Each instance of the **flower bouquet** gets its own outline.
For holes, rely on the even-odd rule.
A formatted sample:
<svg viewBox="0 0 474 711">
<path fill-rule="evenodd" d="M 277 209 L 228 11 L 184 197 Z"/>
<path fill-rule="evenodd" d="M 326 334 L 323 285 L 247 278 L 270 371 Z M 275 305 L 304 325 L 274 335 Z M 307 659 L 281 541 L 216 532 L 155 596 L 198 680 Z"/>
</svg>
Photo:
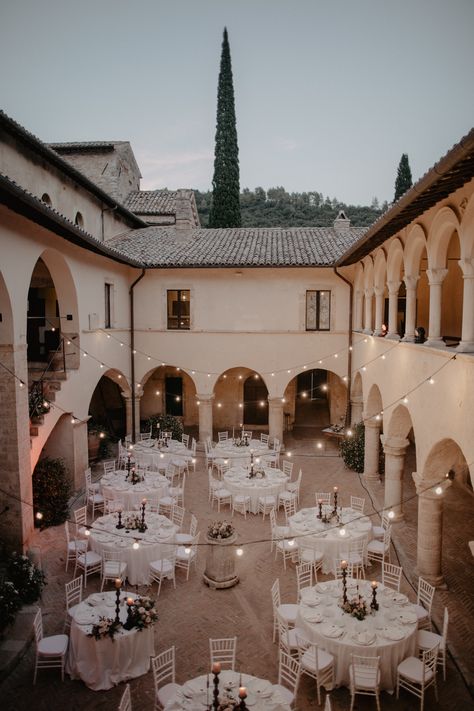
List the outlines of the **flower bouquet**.
<svg viewBox="0 0 474 711">
<path fill-rule="evenodd" d="M 215 521 L 209 525 L 207 534 L 209 538 L 216 539 L 216 540 L 229 538 L 235 533 L 235 529 L 231 523 L 223 521 Z"/>
<path fill-rule="evenodd" d="M 131 530 L 137 530 L 141 528 L 141 517 L 137 514 L 128 514 L 125 518 L 124 524 L 126 529 Z"/>
<path fill-rule="evenodd" d="M 135 628 L 141 630 L 154 624 L 158 619 L 158 614 L 155 605 L 154 599 L 146 596 L 135 598 L 132 604 L 128 605 L 128 618 L 124 626 L 124 628 L 129 630 Z"/>
<path fill-rule="evenodd" d="M 109 637 L 113 640 L 115 635 L 119 630 L 122 626 L 122 622 L 104 616 L 100 616 L 98 623 L 93 625 L 91 632 L 86 636 L 93 637 L 97 640 L 107 637 Z"/>
<path fill-rule="evenodd" d="M 359 620 L 363 620 L 367 616 L 368 612 L 367 605 L 365 599 L 359 595 L 342 604 L 341 607 L 343 611 Z"/>
</svg>

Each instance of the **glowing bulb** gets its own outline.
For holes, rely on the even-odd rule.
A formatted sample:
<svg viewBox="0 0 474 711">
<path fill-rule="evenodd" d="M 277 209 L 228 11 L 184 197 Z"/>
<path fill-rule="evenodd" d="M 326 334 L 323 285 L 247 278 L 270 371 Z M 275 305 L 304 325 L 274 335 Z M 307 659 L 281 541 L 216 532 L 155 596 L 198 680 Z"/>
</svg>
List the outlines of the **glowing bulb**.
<svg viewBox="0 0 474 711">
<path fill-rule="evenodd" d="M 259 375 L 258 374 L 254 374 L 254 379 L 258 379 L 259 377 Z"/>
<path fill-rule="evenodd" d="M 351 346 L 349 346 L 349 351 L 352 351 L 353 349 L 353 347 Z"/>
<path fill-rule="evenodd" d="M 110 334 L 106 334 L 107 339 L 110 339 Z"/>
<path fill-rule="evenodd" d="M 366 366 L 363 366 L 362 368 L 362 372 L 363 370 L 364 372 L 367 370 Z"/>
<path fill-rule="evenodd" d="M 55 330 L 56 330 L 54 326 L 51 328 L 52 333 L 53 332 L 55 332 Z"/>
<path fill-rule="evenodd" d="M 200 405 L 200 401 L 198 400 L 196 404 L 199 406 Z"/>
<path fill-rule="evenodd" d="M 140 546 L 138 541 L 134 541 L 133 546 L 132 544 L 132 548 L 135 550 L 138 550 Z"/>
<path fill-rule="evenodd" d="M 328 389 L 328 386 L 325 384 L 322 385 L 322 390 L 325 391 L 329 390 Z"/>
<path fill-rule="evenodd" d="M 347 436 L 351 437 L 353 434 L 352 430 L 350 429 L 348 429 L 346 433 L 347 435 Z"/>
<path fill-rule="evenodd" d="M 339 531 L 339 535 L 343 537 L 346 535 L 346 530 L 343 528 L 342 527 Z"/>
<path fill-rule="evenodd" d="M 90 536 L 90 528 L 89 530 L 88 526 L 84 532 L 84 534 L 86 537 Z"/>
<path fill-rule="evenodd" d="M 99 438 L 103 439 L 105 438 L 105 434 L 104 432 L 100 432 L 99 437 Z"/>
<path fill-rule="evenodd" d="M 75 424 L 76 422 L 76 420 L 73 416 L 71 419 L 71 424 Z"/>
<path fill-rule="evenodd" d="M 287 373 L 291 373 L 291 370 L 289 369 L 288 368 Z"/>
<path fill-rule="evenodd" d="M 368 341 L 368 340 L 366 337 L 364 340 L 364 343 L 367 343 Z"/>
<path fill-rule="evenodd" d="M 242 408 L 243 406 L 243 404 L 241 403 L 239 403 L 239 408 Z"/>
<path fill-rule="evenodd" d="M 435 383 L 435 380 L 431 377 L 428 382 L 430 383 L 428 384 L 432 384 L 431 385 Z"/>
<path fill-rule="evenodd" d="M 443 492 L 443 490 L 441 486 L 437 486 L 435 489 L 435 493 L 438 495 L 441 495 Z"/>
<path fill-rule="evenodd" d="M 322 449 L 322 445 L 323 446 L 321 442 L 318 442 L 316 446 L 317 446 L 318 449 Z"/>
<path fill-rule="evenodd" d="M 295 545 L 295 540 L 293 539 L 289 540 L 288 539 L 288 544 L 291 548 L 292 547 Z"/>
<path fill-rule="evenodd" d="M 85 351 L 83 354 L 83 357 L 87 357 L 87 353 Z"/>
<path fill-rule="evenodd" d="M 132 351 L 133 354 L 136 354 L 137 352 L 134 348 Z"/>
<path fill-rule="evenodd" d="M 338 353 L 334 354 L 334 358 L 338 358 L 338 354 L 336 354 Z"/>
<path fill-rule="evenodd" d="M 211 377 L 209 372 L 207 375 L 208 379 L 209 378 Z"/>
<path fill-rule="evenodd" d="M 102 363 L 100 363 L 100 368 L 103 369 L 104 368 L 104 364 Z"/>
<path fill-rule="evenodd" d="M 49 403 L 46 401 L 43 402 L 43 407 L 45 408 L 49 408 Z"/>
<path fill-rule="evenodd" d="M 67 342 L 67 345 L 70 345 L 71 343 L 71 342 L 69 339 Z"/>
<path fill-rule="evenodd" d="M 389 519 L 393 519 L 395 516 L 395 514 L 393 510 L 390 510 L 388 513 L 388 515 Z"/>
<path fill-rule="evenodd" d="M 403 399 L 403 403 L 407 404 L 409 402 L 408 397 L 405 396 Z"/>
<path fill-rule="evenodd" d="M 180 367 L 176 367 L 176 371 L 179 372 L 180 371 Z"/>
<path fill-rule="evenodd" d="M 194 376 L 195 372 L 195 371 L 193 370 L 191 371 Z"/>
<path fill-rule="evenodd" d="M 217 407 L 220 408 L 222 407 L 222 404 L 221 403 L 217 403 Z"/>
<path fill-rule="evenodd" d="M 122 377 L 122 376 L 120 373 L 117 377 L 119 378 L 117 379 L 121 379 Z"/>
<path fill-rule="evenodd" d="M 38 511 L 35 516 L 37 520 L 42 520 L 43 518 L 43 513 L 39 511 Z"/>
<path fill-rule="evenodd" d="M 386 356 L 384 354 L 381 356 L 382 360 L 385 360 Z"/>
<path fill-rule="evenodd" d="M 286 403 L 286 399 L 283 397 L 281 400 L 281 401 L 284 405 Z"/>
<path fill-rule="evenodd" d="M 124 346 L 123 342 L 120 342 L 120 346 L 123 347 Z"/>
<path fill-rule="evenodd" d="M 318 363 L 321 364 L 322 364 L 322 360 L 319 360 Z"/>
<path fill-rule="evenodd" d="M 157 396 L 161 395 L 160 394 L 160 390 L 157 390 L 156 393 Z"/>
<path fill-rule="evenodd" d="M 308 368 L 307 367 L 305 364 L 303 367 L 304 370 Z"/>
<path fill-rule="evenodd" d="M 240 376 L 239 374 L 238 379 L 241 380 L 243 376 L 241 374 Z"/>
<path fill-rule="evenodd" d="M 272 371 L 271 376 L 274 377 L 275 375 L 274 371 L 273 373 Z"/>
<path fill-rule="evenodd" d="M 260 407 L 264 407 L 265 406 L 265 402 L 264 401 L 260 401 Z"/>
<path fill-rule="evenodd" d="M 307 397 L 307 393 L 306 392 L 302 392 L 301 395 L 304 399 L 305 398 Z"/>
<path fill-rule="evenodd" d="M 176 402 L 180 402 L 181 398 L 180 396 L 176 396 L 176 399 L 175 397 Z"/>
<path fill-rule="evenodd" d="M 184 551 L 186 555 L 190 555 L 191 551 L 191 548 L 188 546 L 184 548 Z"/>
<path fill-rule="evenodd" d="M 244 550 L 240 547 L 236 549 L 236 555 L 240 557 L 243 556 Z"/>
</svg>

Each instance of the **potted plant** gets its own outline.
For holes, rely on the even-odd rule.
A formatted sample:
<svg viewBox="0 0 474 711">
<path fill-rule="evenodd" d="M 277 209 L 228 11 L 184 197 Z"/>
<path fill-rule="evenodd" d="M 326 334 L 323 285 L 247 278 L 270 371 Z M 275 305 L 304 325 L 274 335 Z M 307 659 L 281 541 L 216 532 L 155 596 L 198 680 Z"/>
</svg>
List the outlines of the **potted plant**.
<svg viewBox="0 0 474 711">
<path fill-rule="evenodd" d="M 38 462 L 33 473 L 33 502 L 35 518 L 35 525 L 42 528 L 61 524 L 68 518 L 70 489 L 70 484 L 64 460 L 45 457 Z M 40 517 L 35 516 L 40 513 Z"/>
</svg>

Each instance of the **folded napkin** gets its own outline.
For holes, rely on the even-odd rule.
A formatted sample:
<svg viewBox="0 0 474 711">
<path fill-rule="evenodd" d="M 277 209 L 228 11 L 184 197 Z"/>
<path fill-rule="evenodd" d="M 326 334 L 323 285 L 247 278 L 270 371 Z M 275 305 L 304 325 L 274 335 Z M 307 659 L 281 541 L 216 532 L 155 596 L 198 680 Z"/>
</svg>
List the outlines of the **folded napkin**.
<svg viewBox="0 0 474 711">
<path fill-rule="evenodd" d="M 95 606 L 103 603 L 104 599 L 104 594 L 100 593 L 96 593 L 89 596 L 85 602 L 86 602 L 90 605 Z"/>
<path fill-rule="evenodd" d="M 90 610 L 84 609 L 78 609 L 74 614 L 74 619 L 77 624 L 81 625 L 85 625 L 94 624 L 98 616 L 93 610 L 89 609 Z"/>
<path fill-rule="evenodd" d="M 356 632 L 353 636 L 354 641 L 361 645 L 369 645 L 373 643 L 375 639 L 375 635 L 372 631 L 368 630 L 364 630 L 359 632 Z"/>
<path fill-rule="evenodd" d="M 328 624 L 323 625 L 321 629 L 323 635 L 327 637 L 333 638 L 337 638 L 341 636 L 344 632 L 344 628 L 332 624 Z"/>
<path fill-rule="evenodd" d="M 404 610 L 399 613 L 396 617 L 402 624 L 409 624 L 416 623 L 417 621 L 417 616 L 415 612 L 410 610 Z"/>
<path fill-rule="evenodd" d="M 248 688 L 254 693 L 259 696 L 270 696 L 273 692 L 273 688 L 272 684 L 268 681 L 263 679 L 259 679 L 255 678 L 248 682 Z"/>
<path fill-rule="evenodd" d="M 403 594 L 396 591 L 392 591 L 394 592 L 387 592 L 385 593 L 388 597 L 390 599 L 395 603 L 398 604 L 402 604 L 406 603 L 408 599 L 406 595 Z"/>
<path fill-rule="evenodd" d="M 332 582 L 328 582 L 324 583 L 318 583 L 315 587 L 316 591 L 322 593 L 329 592 L 332 588 Z"/>
<path fill-rule="evenodd" d="M 311 611 L 313 610 L 309 610 L 302 613 L 305 620 L 311 623 L 318 623 L 322 622 L 324 618 L 323 615 L 317 612 Z"/>
<path fill-rule="evenodd" d="M 381 630 L 380 634 L 387 639 L 393 641 L 397 641 L 403 639 L 405 636 L 405 631 L 399 627 L 394 626 L 390 627 L 386 627 L 382 630 Z"/>
</svg>

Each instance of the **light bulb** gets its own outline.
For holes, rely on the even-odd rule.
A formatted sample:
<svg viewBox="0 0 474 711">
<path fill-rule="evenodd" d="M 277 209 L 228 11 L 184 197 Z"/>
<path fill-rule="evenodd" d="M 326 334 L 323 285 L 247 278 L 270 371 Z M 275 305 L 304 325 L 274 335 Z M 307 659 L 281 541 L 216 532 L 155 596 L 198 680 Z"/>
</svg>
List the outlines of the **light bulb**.
<svg viewBox="0 0 474 711">
<path fill-rule="evenodd" d="M 138 550 L 140 546 L 138 541 L 135 541 L 132 546 L 132 547 L 134 550 Z"/>
<path fill-rule="evenodd" d="M 236 549 L 236 555 L 240 557 L 243 556 L 244 550 L 240 547 Z"/>
</svg>

